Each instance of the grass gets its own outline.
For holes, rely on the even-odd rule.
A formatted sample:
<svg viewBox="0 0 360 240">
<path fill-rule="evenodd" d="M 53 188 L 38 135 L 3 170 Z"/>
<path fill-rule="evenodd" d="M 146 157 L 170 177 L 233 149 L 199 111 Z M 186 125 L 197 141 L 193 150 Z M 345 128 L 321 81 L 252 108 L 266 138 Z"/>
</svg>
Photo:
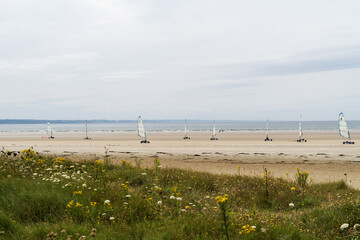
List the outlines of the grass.
<svg viewBox="0 0 360 240">
<path fill-rule="evenodd" d="M 174 169 L 161 168 L 160 161 L 154 160 L 154 169 L 141 169 L 141 160 L 134 166 L 124 160 L 117 166 L 101 161 L 91 161 L 75 162 L 58 157 L 41 156 L 29 148 L 16 157 L 0 156 L 0 239 L 7 239 L 232 239 L 360 239 L 360 229 L 354 229 L 354 225 L 360 223 L 360 192 L 347 186 L 344 182 L 321 184 L 313 184 L 308 181 L 308 174 L 299 170 L 296 181 L 272 177 L 270 170 L 265 173 L 264 178 L 235 175 L 216 175 L 207 173 Z M 347 222 L 349 226 L 341 231 L 340 226 Z"/>
</svg>

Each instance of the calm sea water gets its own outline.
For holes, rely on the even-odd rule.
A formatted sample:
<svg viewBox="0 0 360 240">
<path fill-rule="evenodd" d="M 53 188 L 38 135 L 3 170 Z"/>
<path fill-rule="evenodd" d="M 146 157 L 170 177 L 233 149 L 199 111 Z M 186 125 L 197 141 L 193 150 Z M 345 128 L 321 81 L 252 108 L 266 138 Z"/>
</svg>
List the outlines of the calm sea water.
<svg viewBox="0 0 360 240">
<path fill-rule="evenodd" d="M 233 131 L 264 131 L 266 127 L 266 122 L 223 121 L 216 121 L 216 130 Z M 137 121 L 129 122 L 113 123 L 88 123 L 88 132 L 116 132 L 137 131 Z M 160 131 L 169 132 L 184 131 L 184 121 L 148 121 L 144 120 L 145 129 L 148 131 Z M 46 124 L 0 124 L 0 132 L 46 132 Z M 302 124 L 303 130 L 338 130 L 338 121 L 304 121 Z M 85 124 L 81 123 L 51 123 L 54 132 L 85 132 Z M 279 121 L 277 122 L 269 122 L 269 126 L 270 130 L 276 130 L 281 131 L 294 130 L 298 129 L 298 121 Z M 213 121 L 195 121 L 187 120 L 187 128 L 191 131 L 205 131 L 212 130 L 213 125 Z M 360 121 L 348 121 L 349 130 L 360 130 Z"/>
</svg>

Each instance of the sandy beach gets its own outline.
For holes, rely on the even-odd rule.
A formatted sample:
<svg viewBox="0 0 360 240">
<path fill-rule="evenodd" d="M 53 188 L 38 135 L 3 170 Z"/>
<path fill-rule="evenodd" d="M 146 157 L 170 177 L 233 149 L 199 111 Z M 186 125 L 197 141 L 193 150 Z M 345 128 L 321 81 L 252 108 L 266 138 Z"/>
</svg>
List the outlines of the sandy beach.
<svg viewBox="0 0 360 240">
<path fill-rule="evenodd" d="M 219 141 L 210 141 L 211 133 L 210 132 L 190 132 L 191 140 L 183 140 L 183 132 L 148 132 L 148 139 L 151 144 L 140 144 L 140 140 L 135 132 L 111 132 L 105 133 L 95 132 L 89 133 L 90 140 L 84 140 L 84 133 L 54 132 L 55 139 L 46 139 L 44 133 L 0 133 L 0 145 L 8 150 L 17 151 L 27 148 L 31 146 L 40 153 L 47 154 L 57 154 L 74 159 L 102 159 L 104 155 L 104 147 L 108 148 L 112 163 L 118 163 L 122 160 L 133 162 L 135 158 L 142 159 L 143 167 L 152 167 L 154 157 L 160 159 L 162 166 L 205 171 L 220 174 L 238 174 L 240 165 L 240 174 L 252 176 L 261 175 L 265 167 L 269 170 L 273 176 L 293 179 L 297 168 L 308 172 L 315 183 L 344 180 L 350 185 L 356 188 L 360 188 L 360 131 L 352 131 L 352 140 L 357 142 L 353 145 L 343 145 L 342 140 L 336 131 L 308 131 L 304 133 L 304 137 L 309 142 L 303 143 L 296 142 L 297 136 L 297 131 L 269 132 L 273 142 L 264 142 L 264 132 L 224 132 L 217 135 Z"/>
</svg>

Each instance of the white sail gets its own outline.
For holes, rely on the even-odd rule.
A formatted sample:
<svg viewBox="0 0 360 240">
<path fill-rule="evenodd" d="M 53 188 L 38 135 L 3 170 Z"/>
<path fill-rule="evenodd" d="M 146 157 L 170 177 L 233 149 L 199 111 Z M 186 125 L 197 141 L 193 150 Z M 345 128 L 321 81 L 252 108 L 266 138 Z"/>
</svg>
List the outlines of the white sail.
<svg viewBox="0 0 360 240">
<path fill-rule="evenodd" d="M 86 140 L 88 137 L 88 132 L 87 121 L 85 121 L 85 126 L 86 136 Z"/>
<path fill-rule="evenodd" d="M 267 120 L 266 125 L 266 138 L 268 138 L 269 124 L 269 120 Z"/>
<path fill-rule="evenodd" d="M 339 132 L 340 136 L 344 137 L 345 138 L 350 139 L 350 134 L 348 129 L 347 124 L 344 117 L 344 114 L 341 112 L 339 115 Z"/>
<path fill-rule="evenodd" d="M 52 129 L 50 124 L 48 121 L 47 126 L 47 133 L 48 137 L 52 137 Z"/>
<path fill-rule="evenodd" d="M 299 139 L 303 136 L 302 125 L 302 114 L 300 114 L 299 127 Z"/>
<path fill-rule="evenodd" d="M 138 119 L 138 136 L 142 137 L 146 139 L 146 134 L 145 130 L 141 116 L 139 116 Z"/>
<path fill-rule="evenodd" d="M 216 134 L 215 123 L 215 121 L 213 125 L 212 137 L 214 138 Z"/>
<path fill-rule="evenodd" d="M 188 135 L 187 127 L 186 122 L 186 118 L 185 120 L 185 130 L 184 128 L 185 133 L 185 137 L 189 136 Z"/>
</svg>

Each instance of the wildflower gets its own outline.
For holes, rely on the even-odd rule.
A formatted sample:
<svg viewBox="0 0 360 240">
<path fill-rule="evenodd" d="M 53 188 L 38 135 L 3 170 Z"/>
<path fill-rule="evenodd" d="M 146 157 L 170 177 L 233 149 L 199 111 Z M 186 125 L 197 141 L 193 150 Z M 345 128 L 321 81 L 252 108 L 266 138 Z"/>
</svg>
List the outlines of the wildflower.
<svg viewBox="0 0 360 240">
<path fill-rule="evenodd" d="M 349 226 L 349 224 L 345 223 L 340 226 L 340 230 L 344 230 L 348 228 Z"/>
<path fill-rule="evenodd" d="M 142 176 L 146 176 L 148 174 L 144 173 L 141 173 Z"/>
<path fill-rule="evenodd" d="M 111 221 L 115 220 L 115 217 L 110 217 L 109 220 Z"/>
<path fill-rule="evenodd" d="M 176 199 L 176 197 L 174 196 L 170 196 L 169 199 Z"/>
<path fill-rule="evenodd" d="M 182 198 L 181 197 L 177 197 L 176 200 L 178 201 L 182 201 Z"/>
<path fill-rule="evenodd" d="M 94 207 L 95 206 L 97 205 L 97 202 L 90 202 L 90 205 Z"/>
<path fill-rule="evenodd" d="M 152 200 L 152 198 L 148 198 L 148 200 Z"/>
<path fill-rule="evenodd" d="M 75 195 L 81 195 L 82 193 L 82 191 L 76 191 L 72 193 Z"/>
<path fill-rule="evenodd" d="M 204 197 L 207 199 L 208 199 L 211 197 L 209 196 Z"/>
<path fill-rule="evenodd" d="M 128 202 L 124 202 L 124 205 L 128 205 L 129 203 Z"/>
<path fill-rule="evenodd" d="M 294 203 L 289 203 L 289 207 L 294 207 L 295 206 Z"/>
<path fill-rule="evenodd" d="M 106 200 L 105 199 L 104 204 L 110 205 L 110 200 Z"/>
<path fill-rule="evenodd" d="M 62 234 L 66 234 L 66 230 L 64 229 L 62 230 L 61 231 Z"/>
<path fill-rule="evenodd" d="M 124 197 L 128 198 L 131 198 L 131 195 L 127 195 Z"/>
<path fill-rule="evenodd" d="M 85 182 L 84 184 L 81 185 L 85 188 L 87 187 L 86 183 Z"/>
<path fill-rule="evenodd" d="M 218 204 L 221 204 L 227 202 L 228 198 L 228 195 L 226 194 L 223 196 L 217 196 L 216 199 Z"/>
<path fill-rule="evenodd" d="M 190 209 L 190 206 L 186 205 L 188 206 L 185 206 L 185 209 Z"/>
<path fill-rule="evenodd" d="M 186 212 L 186 209 L 180 209 L 181 212 Z"/>
<path fill-rule="evenodd" d="M 102 216 L 106 216 L 106 213 L 102 213 Z"/>
<path fill-rule="evenodd" d="M 162 201 L 158 201 L 157 203 L 158 205 L 162 205 Z"/>
<path fill-rule="evenodd" d="M 256 226 L 251 226 L 251 228 L 256 229 Z"/>
<path fill-rule="evenodd" d="M 360 224 L 356 224 L 353 226 L 354 230 L 360 230 Z"/>
<path fill-rule="evenodd" d="M 262 230 L 260 231 L 264 233 L 268 230 L 267 229 L 263 227 L 264 228 L 259 229 Z"/>
<path fill-rule="evenodd" d="M 67 204 L 67 208 L 71 208 L 73 204 L 74 201 L 72 200 Z"/>
<path fill-rule="evenodd" d="M 83 206 L 83 205 L 77 202 L 75 206 L 75 207 L 79 207 Z"/>
<path fill-rule="evenodd" d="M 295 187 L 291 187 L 291 191 L 292 189 L 293 191 L 297 189 Z"/>
<path fill-rule="evenodd" d="M 34 172 L 33 176 L 37 176 L 39 174 L 35 173 Z"/>
</svg>

